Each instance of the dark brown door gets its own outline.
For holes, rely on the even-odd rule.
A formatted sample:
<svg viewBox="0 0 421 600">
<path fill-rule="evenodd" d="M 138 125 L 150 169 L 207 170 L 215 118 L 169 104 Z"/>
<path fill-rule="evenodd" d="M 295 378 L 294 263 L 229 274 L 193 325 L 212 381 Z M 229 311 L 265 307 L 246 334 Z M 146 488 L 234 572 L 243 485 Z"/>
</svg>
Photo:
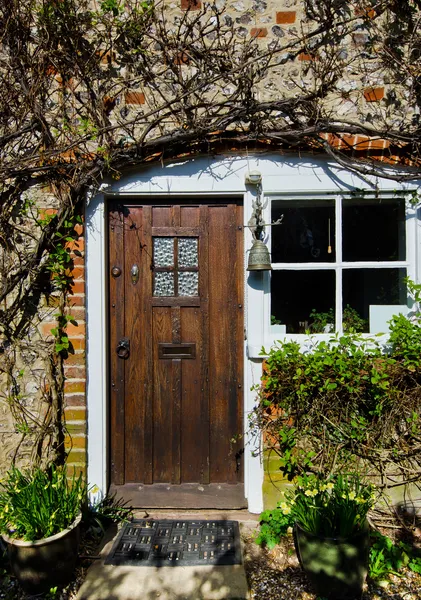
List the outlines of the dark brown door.
<svg viewBox="0 0 421 600">
<path fill-rule="evenodd" d="M 111 420 L 110 447 L 112 487 L 127 491 L 133 501 L 143 506 L 219 506 L 238 506 L 243 500 L 242 446 L 243 362 L 243 248 L 242 205 L 232 201 L 213 203 L 143 204 L 111 203 L 109 213 L 109 235 Z"/>
</svg>

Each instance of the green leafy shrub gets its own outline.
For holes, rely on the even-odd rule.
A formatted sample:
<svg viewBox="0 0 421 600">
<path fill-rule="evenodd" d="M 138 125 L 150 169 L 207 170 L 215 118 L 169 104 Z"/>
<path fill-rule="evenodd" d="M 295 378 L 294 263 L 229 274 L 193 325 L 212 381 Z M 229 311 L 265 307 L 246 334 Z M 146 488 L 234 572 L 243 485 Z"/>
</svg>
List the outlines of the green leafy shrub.
<svg viewBox="0 0 421 600">
<path fill-rule="evenodd" d="M 371 542 L 369 569 L 369 575 L 372 579 L 377 580 L 385 579 L 391 574 L 400 575 L 401 570 L 406 567 L 417 573 L 421 573 L 421 558 L 415 555 L 409 545 L 402 542 L 395 543 L 388 537 L 376 531 L 372 531 L 370 535 L 372 544 Z"/>
<path fill-rule="evenodd" d="M 0 532 L 12 537 L 30 541 L 42 539 L 53 535 L 63 530 L 73 523 L 86 499 L 86 485 L 81 475 L 68 479 L 65 468 L 59 468 L 52 466 L 46 471 L 36 467 L 30 471 L 22 471 L 14 467 L 10 469 L 2 483 L 2 488 L 0 492 Z"/>
<path fill-rule="evenodd" d="M 270 549 L 275 547 L 287 533 L 294 523 L 294 519 L 292 515 L 284 512 L 279 506 L 276 509 L 264 511 L 260 516 L 260 530 L 258 535 L 255 540 L 257 544 L 268 547 Z"/>
<path fill-rule="evenodd" d="M 421 434 L 419 416 L 421 404 L 421 356 L 421 327 L 416 323 L 397 316 L 392 322 L 392 331 L 387 354 L 377 339 L 364 337 L 360 334 L 347 334 L 334 336 L 328 341 L 313 343 L 310 349 L 302 350 L 296 342 L 280 342 L 271 349 L 265 362 L 258 403 L 251 419 L 251 427 L 265 432 L 266 446 L 272 448 L 280 456 L 280 471 L 290 480 L 307 472 L 328 476 L 335 473 L 364 472 L 377 477 L 381 487 L 387 486 L 387 473 L 391 471 L 402 476 L 402 480 L 416 481 L 421 479 L 421 448 L 418 441 Z"/>
</svg>

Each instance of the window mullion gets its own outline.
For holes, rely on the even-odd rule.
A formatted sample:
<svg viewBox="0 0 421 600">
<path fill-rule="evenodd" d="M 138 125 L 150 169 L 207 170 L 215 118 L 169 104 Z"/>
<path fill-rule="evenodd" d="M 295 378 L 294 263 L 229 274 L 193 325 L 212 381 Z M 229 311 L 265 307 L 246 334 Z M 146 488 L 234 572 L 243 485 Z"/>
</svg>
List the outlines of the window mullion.
<svg viewBox="0 0 421 600">
<path fill-rule="evenodd" d="M 336 260 L 337 265 L 335 269 L 336 278 L 335 319 L 335 329 L 341 333 L 342 333 L 343 329 L 342 319 L 343 309 L 342 282 L 342 198 L 338 195 L 335 200 L 335 228 Z"/>
</svg>

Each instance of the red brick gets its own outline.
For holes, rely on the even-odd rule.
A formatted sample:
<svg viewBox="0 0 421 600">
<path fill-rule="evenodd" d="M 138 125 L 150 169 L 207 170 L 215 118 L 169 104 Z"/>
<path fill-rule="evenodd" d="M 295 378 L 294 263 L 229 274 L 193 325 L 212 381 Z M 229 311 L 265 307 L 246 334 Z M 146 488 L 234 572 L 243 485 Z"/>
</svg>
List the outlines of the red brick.
<svg viewBox="0 0 421 600">
<path fill-rule="evenodd" d="M 370 139 L 366 136 L 363 136 L 359 135 L 361 136 L 356 136 L 355 150 L 360 151 L 364 151 L 369 150 L 371 143 Z"/>
<path fill-rule="evenodd" d="M 77 379 L 81 379 L 85 378 L 86 374 L 86 371 L 84 366 L 67 366 L 65 363 L 64 368 L 64 374 L 67 379 L 71 379 L 73 378 Z"/>
<path fill-rule="evenodd" d="M 377 102 L 381 100 L 384 96 L 384 87 L 369 87 L 371 88 L 366 88 L 363 93 L 364 93 L 364 97 L 367 102 Z"/>
<path fill-rule="evenodd" d="M 57 323 L 55 322 L 44 322 L 39 325 L 39 329 L 42 336 L 45 339 L 52 336 L 51 329 L 57 327 Z"/>
<path fill-rule="evenodd" d="M 251 36 L 257 38 L 261 38 L 266 37 L 268 33 L 267 28 L 252 28 L 250 32 Z"/>
<path fill-rule="evenodd" d="M 74 350 L 84 350 L 86 345 L 85 341 L 85 337 L 78 338 L 74 337 L 72 337 L 70 341 L 71 341 L 72 345 Z"/>
<path fill-rule="evenodd" d="M 291 24 L 295 22 L 296 18 L 296 11 L 281 11 L 276 13 L 276 23 L 279 24 Z"/>
<path fill-rule="evenodd" d="M 67 366 L 83 366 L 86 364 L 86 360 L 85 353 L 83 352 L 78 352 L 80 353 L 70 354 L 65 360 L 64 365 Z"/>
<path fill-rule="evenodd" d="M 85 285 L 84 281 L 80 280 L 75 280 L 73 283 L 72 287 L 71 285 L 72 293 L 73 294 L 84 293 L 85 291 Z"/>
<path fill-rule="evenodd" d="M 84 280 L 85 275 L 85 271 L 84 266 L 76 266 L 71 270 L 67 270 L 65 275 L 73 277 L 73 279 L 78 280 Z"/>
<path fill-rule="evenodd" d="M 141 92 L 137 92 L 131 91 L 133 92 L 126 92 L 125 95 L 125 103 L 127 104 L 140 105 L 145 103 L 145 95 Z"/>
<path fill-rule="evenodd" d="M 185 65 L 189 64 L 190 60 L 189 57 L 186 53 L 182 52 L 181 52 L 177 54 L 174 59 L 174 64 L 179 65 Z"/>
<path fill-rule="evenodd" d="M 371 139 L 371 149 L 384 149 L 386 146 L 386 140 L 378 139 Z"/>
<path fill-rule="evenodd" d="M 66 310 L 67 314 L 72 316 L 72 317 L 78 321 L 84 321 L 85 319 L 86 311 L 84 307 L 71 307 Z"/>
<path fill-rule="evenodd" d="M 77 295 L 74 291 L 73 294 L 69 297 L 68 304 L 70 308 L 74 306 L 85 306 L 86 303 L 86 299 L 84 293 L 84 289 L 82 293 L 77 293 Z"/>
<path fill-rule="evenodd" d="M 74 249 L 80 252 L 83 252 L 85 247 L 85 242 L 83 237 L 79 237 L 78 239 L 67 243 L 66 246 L 67 247 L 71 249 Z"/>
<path fill-rule="evenodd" d="M 341 136 L 343 144 L 343 148 L 348 149 L 352 149 L 355 145 L 357 137 L 355 135 L 347 134 L 341 134 Z"/>
<path fill-rule="evenodd" d="M 71 448 L 70 446 L 66 446 L 68 451 L 67 460 L 67 464 L 79 465 L 84 466 L 86 463 L 86 449 L 76 448 Z"/>
<path fill-rule="evenodd" d="M 86 399 L 85 395 L 81 394 L 65 394 L 66 406 L 71 407 L 82 407 L 86 406 Z"/>
<path fill-rule="evenodd" d="M 64 383 L 64 393 L 85 393 L 86 382 L 84 381 L 72 381 L 66 380 Z"/>
<path fill-rule="evenodd" d="M 81 449 L 85 449 L 86 447 L 86 436 L 84 435 L 72 436 L 66 435 L 65 438 L 65 446 L 70 448 Z"/>
<path fill-rule="evenodd" d="M 84 408 L 77 408 L 77 409 L 70 407 L 72 408 L 65 408 L 65 417 L 66 421 L 78 421 L 85 422 L 86 420 L 86 409 Z"/>
<path fill-rule="evenodd" d="M 181 9 L 184 10 L 197 10 L 201 9 L 201 0 L 181 0 Z"/>
<path fill-rule="evenodd" d="M 367 17 L 371 19 L 373 19 L 376 15 L 376 11 L 367 7 L 363 8 L 356 8 L 355 11 L 355 15 L 358 17 L 363 17 L 361 18 Z"/>
<path fill-rule="evenodd" d="M 74 474 L 77 478 L 81 473 L 84 478 L 86 478 L 86 467 L 84 463 L 86 462 L 86 457 L 82 464 L 74 465 L 75 464 L 70 464 L 68 458 L 66 464 L 67 470 L 67 474 L 68 478 L 72 478 Z"/>
<path fill-rule="evenodd" d="M 85 265 L 85 260 L 83 256 L 82 257 L 75 255 L 72 252 L 72 259 L 74 266 L 84 267 Z"/>
</svg>

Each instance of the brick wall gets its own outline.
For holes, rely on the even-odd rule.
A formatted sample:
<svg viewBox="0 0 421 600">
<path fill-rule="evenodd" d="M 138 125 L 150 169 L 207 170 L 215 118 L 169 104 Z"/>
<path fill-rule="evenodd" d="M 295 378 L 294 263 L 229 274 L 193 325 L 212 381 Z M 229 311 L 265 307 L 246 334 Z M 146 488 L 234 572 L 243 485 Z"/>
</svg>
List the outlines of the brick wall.
<svg viewBox="0 0 421 600">
<path fill-rule="evenodd" d="M 72 243 L 72 255 L 74 266 L 73 275 L 74 279 L 73 292 L 69 299 L 69 312 L 77 322 L 77 326 L 69 324 L 67 330 L 68 335 L 74 350 L 74 354 L 70 354 L 64 365 L 65 384 L 64 388 L 65 416 L 66 429 L 68 433 L 65 440 L 66 448 L 69 452 L 67 462 L 69 471 L 86 471 L 87 461 L 87 420 L 86 391 L 86 313 L 85 290 L 85 260 L 83 228 L 79 225 L 76 229 L 80 236 L 76 243 Z"/>
</svg>

